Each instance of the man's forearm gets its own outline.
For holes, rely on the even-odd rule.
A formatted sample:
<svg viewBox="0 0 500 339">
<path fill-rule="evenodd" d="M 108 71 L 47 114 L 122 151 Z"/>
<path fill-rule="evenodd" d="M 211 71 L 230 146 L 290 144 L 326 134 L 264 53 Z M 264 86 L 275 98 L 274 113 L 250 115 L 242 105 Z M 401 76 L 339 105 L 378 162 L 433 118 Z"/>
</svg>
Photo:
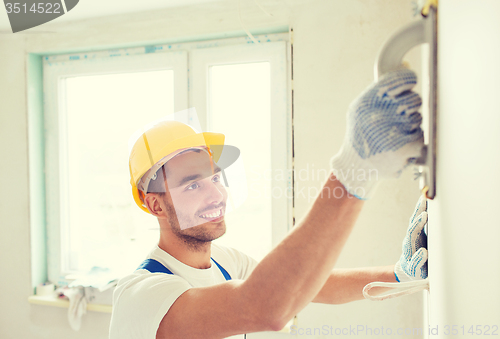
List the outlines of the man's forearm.
<svg viewBox="0 0 500 339">
<path fill-rule="evenodd" d="M 364 268 L 344 269 L 334 269 L 331 273 L 324 286 L 312 301 L 316 303 L 335 304 L 340 304 L 358 300 L 364 299 L 362 292 L 365 285 L 374 281 L 387 282 L 397 282 L 394 273 L 394 264 L 389 266 Z M 383 292 L 388 289 L 380 287 L 381 288 L 374 288 L 369 292 L 375 295 Z"/>
<path fill-rule="evenodd" d="M 243 292 L 252 298 L 251 303 L 279 324 L 288 320 L 310 303 L 324 286 L 361 210 L 363 202 L 355 197 L 350 196 L 340 182 L 331 174 L 307 215 L 258 265 L 247 280 L 241 286 Z"/>
</svg>

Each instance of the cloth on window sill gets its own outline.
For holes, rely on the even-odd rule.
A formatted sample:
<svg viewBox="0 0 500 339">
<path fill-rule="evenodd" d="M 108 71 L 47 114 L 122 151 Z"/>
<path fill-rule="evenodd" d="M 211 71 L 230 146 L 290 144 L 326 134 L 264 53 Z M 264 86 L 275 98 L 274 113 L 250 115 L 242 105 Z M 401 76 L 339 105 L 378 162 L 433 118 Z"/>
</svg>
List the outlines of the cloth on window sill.
<svg viewBox="0 0 500 339">
<path fill-rule="evenodd" d="M 83 315 L 86 314 L 87 302 L 84 291 L 84 287 L 71 287 L 63 290 L 63 294 L 68 298 L 70 303 L 68 311 L 68 320 L 71 327 L 74 331 L 78 331 L 81 327 L 81 320 Z"/>
</svg>

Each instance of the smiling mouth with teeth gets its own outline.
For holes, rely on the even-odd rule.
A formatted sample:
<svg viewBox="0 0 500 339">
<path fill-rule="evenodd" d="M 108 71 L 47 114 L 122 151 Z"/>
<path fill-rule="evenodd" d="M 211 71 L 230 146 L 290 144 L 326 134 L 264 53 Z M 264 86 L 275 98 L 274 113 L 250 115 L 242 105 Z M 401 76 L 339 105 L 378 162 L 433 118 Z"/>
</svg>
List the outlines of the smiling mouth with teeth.
<svg viewBox="0 0 500 339">
<path fill-rule="evenodd" d="M 222 208 L 216 211 L 216 212 L 205 214 L 200 215 L 200 217 L 210 221 L 221 218 L 223 217 Z"/>
</svg>

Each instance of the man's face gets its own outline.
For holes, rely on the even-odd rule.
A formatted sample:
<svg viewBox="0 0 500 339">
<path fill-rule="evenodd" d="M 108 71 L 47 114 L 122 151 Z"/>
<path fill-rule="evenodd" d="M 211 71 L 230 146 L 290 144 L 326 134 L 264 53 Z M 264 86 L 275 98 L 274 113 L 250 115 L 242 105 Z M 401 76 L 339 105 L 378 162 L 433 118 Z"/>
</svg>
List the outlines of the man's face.
<svg viewBox="0 0 500 339">
<path fill-rule="evenodd" d="M 222 173 L 215 163 L 213 163 L 213 170 L 209 155 L 203 151 L 190 151 L 172 158 L 165 166 L 168 190 L 172 201 L 164 201 L 168 205 L 173 206 L 173 211 L 169 211 L 169 218 L 173 231 L 177 230 L 181 234 L 187 235 L 203 241 L 211 241 L 225 234 L 225 226 L 224 217 L 226 208 L 227 192 L 222 182 Z M 169 200 L 167 194 L 164 200 Z"/>
</svg>

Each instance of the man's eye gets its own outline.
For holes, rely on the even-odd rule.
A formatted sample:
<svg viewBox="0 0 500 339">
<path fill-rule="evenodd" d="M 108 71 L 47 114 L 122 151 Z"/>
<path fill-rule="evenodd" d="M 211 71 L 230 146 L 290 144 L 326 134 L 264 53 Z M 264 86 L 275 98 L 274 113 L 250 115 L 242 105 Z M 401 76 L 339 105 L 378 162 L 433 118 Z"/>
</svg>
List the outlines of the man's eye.
<svg viewBox="0 0 500 339">
<path fill-rule="evenodd" d="M 198 183 L 194 183 L 192 184 L 186 188 L 188 189 L 186 190 L 193 190 L 199 187 Z"/>
<path fill-rule="evenodd" d="M 220 177 L 221 176 L 218 175 L 214 176 L 212 180 L 214 181 L 212 182 L 220 182 Z"/>
</svg>

